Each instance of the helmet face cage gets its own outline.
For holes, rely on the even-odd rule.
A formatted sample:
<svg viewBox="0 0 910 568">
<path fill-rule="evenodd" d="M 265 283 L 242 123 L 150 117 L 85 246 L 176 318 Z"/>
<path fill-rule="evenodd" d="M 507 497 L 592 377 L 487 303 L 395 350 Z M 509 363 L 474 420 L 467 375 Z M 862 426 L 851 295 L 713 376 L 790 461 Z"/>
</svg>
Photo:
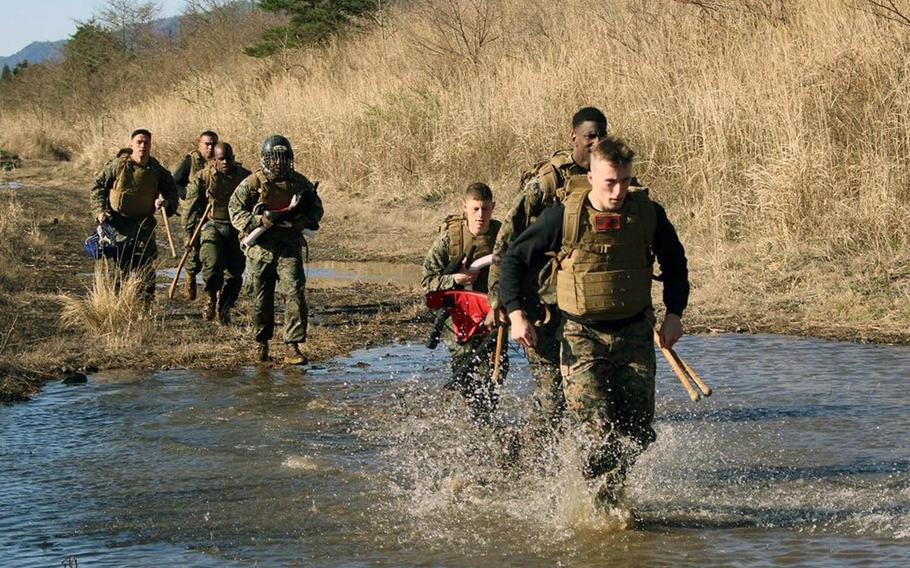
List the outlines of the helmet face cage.
<svg viewBox="0 0 910 568">
<path fill-rule="evenodd" d="M 293 169 L 293 151 L 288 140 L 282 136 L 274 135 L 266 139 L 262 146 L 260 156 L 260 165 L 267 178 L 271 180 L 284 180 Z"/>
</svg>

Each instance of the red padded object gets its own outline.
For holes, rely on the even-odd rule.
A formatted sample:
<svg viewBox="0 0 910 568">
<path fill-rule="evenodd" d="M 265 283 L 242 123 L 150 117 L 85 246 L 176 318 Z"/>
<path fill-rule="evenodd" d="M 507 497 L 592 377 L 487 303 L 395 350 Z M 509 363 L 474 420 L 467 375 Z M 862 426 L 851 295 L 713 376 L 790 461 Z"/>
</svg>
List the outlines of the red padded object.
<svg viewBox="0 0 910 568">
<path fill-rule="evenodd" d="M 429 309 L 445 309 L 452 319 L 456 340 L 459 344 L 463 344 L 476 335 L 481 336 L 487 334 L 490 330 L 482 323 L 489 309 L 486 294 L 480 292 L 463 290 L 446 290 L 431 292 L 426 295 L 426 304 Z"/>
</svg>

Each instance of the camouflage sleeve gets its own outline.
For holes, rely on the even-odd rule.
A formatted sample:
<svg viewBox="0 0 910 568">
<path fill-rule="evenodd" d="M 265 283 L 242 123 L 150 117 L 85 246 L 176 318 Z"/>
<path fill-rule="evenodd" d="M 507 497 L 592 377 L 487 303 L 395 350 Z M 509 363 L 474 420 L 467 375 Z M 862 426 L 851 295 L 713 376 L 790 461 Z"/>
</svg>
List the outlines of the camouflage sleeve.
<svg viewBox="0 0 910 568">
<path fill-rule="evenodd" d="M 240 183 L 231 196 L 228 207 L 231 223 L 237 230 L 244 234 L 248 234 L 252 230 L 260 225 L 259 219 L 253 215 L 252 210 L 256 201 L 248 184 L 247 179 Z"/>
<path fill-rule="evenodd" d="M 166 202 L 164 206 L 167 216 L 173 215 L 177 212 L 178 208 L 177 188 L 170 171 L 159 163 L 160 174 L 158 186 L 158 193 L 164 198 Z"/>
<path fill-rule="evenodd" d="M 313 192 L 309 192 L 310 198 L 310 202 L 305 209 L 303 215 L 293 221 L 292 225 L 295 230 L 301 231 L 305 229 L 315 230 L 319 230 L 319 224 L 324 214 L 323 206 L 320 198 L 314 188 Z"/>
<path fill-rule="evenodd" d="M 102 169 L 96 177 L 94 185 L 91 191 L 90 199 L 92 210 L 95 216 L 102 212 L 112 212 L 109 200 L 109 195 L 114 183 L 116 175 L 116 160 L 111 160 Z"/>
<path fill-rule="evenodd" d="M 493 248 L 493 264 L 490 269 L 488 283 L 488 296 L 491 307 L 495 309 L 501 307 L 500 294 L 501 262 L 512 243 L 528 226 L 534 218 L 538 217 L 543 212 L 542 199 L 543 192 L 540 187 L 540 179 L 538 175 L 528 181 L 519 193 L 512 207 L 502 221 L 502 225 Z"/>
<path fill-rule="evenodd" d="M 188 236 L 191 236 L 194 230 L 207 206 L 208 202 L 207 189 L 203 178 L 201 172 L 192 179 L 187 187 L 187 191 L 185 205 L 185 211 L 184 228 Z"/>
<path fill-rule="evenodd" d="M 454 289 L 456 285 L 453 275 L 448 275 L 444 274 L 446 268 L 450 261 L 449 256 L 449 239 L 447 231 L 442 231 L 435 239 L 431 246 L 423 263 L 422 280 L 421 285 L 425 292 Z"/>
<path fill-rule="evenodd" d="M 188 187 L 190 181 L 189 179 L 189 175 L 191 168 L 191 159 L 189 155 L 186 155 L 175 170 L 173 176 L 176 184 L 180 187 Z"/>
</svg>

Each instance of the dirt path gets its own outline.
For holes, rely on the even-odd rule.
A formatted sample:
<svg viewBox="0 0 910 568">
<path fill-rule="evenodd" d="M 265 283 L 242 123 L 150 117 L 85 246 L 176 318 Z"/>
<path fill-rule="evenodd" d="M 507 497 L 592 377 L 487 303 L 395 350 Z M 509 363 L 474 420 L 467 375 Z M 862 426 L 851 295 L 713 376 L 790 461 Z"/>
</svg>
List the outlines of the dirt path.
<svg viewBox="0 0 910 568">
<path fill-rule="evenodd" d="M 23 399 L 36 391 L 44 381 L 66 377 L 79 381 L 79 374 L 99 368 L 233 368 L 254 363 L 255 344 L 252 340 L 252 314 L 249 298 L 242 296 L 235 310 L 232 325 L 224 326 L 202 320 L 203 298 L 191 302 L 179 296 L 166 304 L 166 292 L 160 289 L 152 313 L 159 327 L 152 341 L 116 352 L 97 348 L 89 337 L 60 327 L 61 295 L 85 295 L 95 263 L 85 255 L 81 245 L 91 228 L 87 196 L 90 179 L 66 180 L 70 167 L 45 163 L 32 165 L 0 176 L 0 197 L 21 203 L 41 238 L 25 253 L 20 265 L 23 269 L 11 286 L 0 294 L 0 401 Z M 413 286 L 353 282 L 343 287 L 308 289 L 311 322 L 306 351 L 312 361 L 323 360 L 383 341 L 405 340 L 425 333 L 426 325 L 417 281 Z M 351 258 L 352 243 L 324 237 L 318 247 L 313 247 L 313 259 L 334 258 L 334 248 L 342 258 Z M 162 254 L 162 268 L 175 266 L 176 262 Z M 279 356 L 280 330 L 272 342 Z M 281 328 L 283 314 L 279 313 L 277 330 Z M 328 233 L 339 233 L 330 227 Z"/>
</svg>

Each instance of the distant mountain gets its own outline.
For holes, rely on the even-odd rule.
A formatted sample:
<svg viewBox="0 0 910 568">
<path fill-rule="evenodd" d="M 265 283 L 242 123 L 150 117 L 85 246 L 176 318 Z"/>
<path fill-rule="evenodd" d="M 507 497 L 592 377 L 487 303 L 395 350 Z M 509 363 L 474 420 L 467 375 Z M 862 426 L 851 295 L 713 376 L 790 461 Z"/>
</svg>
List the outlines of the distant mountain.
<svg viewBox="0 0 910 568">
<path fill-rule="evenodd" d="M 12 68 L 18 63 L 25 60 L 31 64 L 38 63 L 52 59 L 58 55 L 68 40 L 64 39 L 51 42 L 33 42 L 14 54 L 6 57 L 0 56 L 0 69 L 4 64 Z M 162 34 L 176 37 L 179 33 L 180 23 L 180 16 L 167 17 L 153 21 L 155 30 Z"/>
<path fill-rule="evenodd" d="M 5 65 L 12 69 L 17 63 L 27 60 L 30 63 L 36 63 L 51 59 L 57 56 L 60 52 L 67 40 L 60 40 L 51 42 L 33 42 L 14 54 L 6 57 L 0 57 L 0 68 Z"/>
</svg>

